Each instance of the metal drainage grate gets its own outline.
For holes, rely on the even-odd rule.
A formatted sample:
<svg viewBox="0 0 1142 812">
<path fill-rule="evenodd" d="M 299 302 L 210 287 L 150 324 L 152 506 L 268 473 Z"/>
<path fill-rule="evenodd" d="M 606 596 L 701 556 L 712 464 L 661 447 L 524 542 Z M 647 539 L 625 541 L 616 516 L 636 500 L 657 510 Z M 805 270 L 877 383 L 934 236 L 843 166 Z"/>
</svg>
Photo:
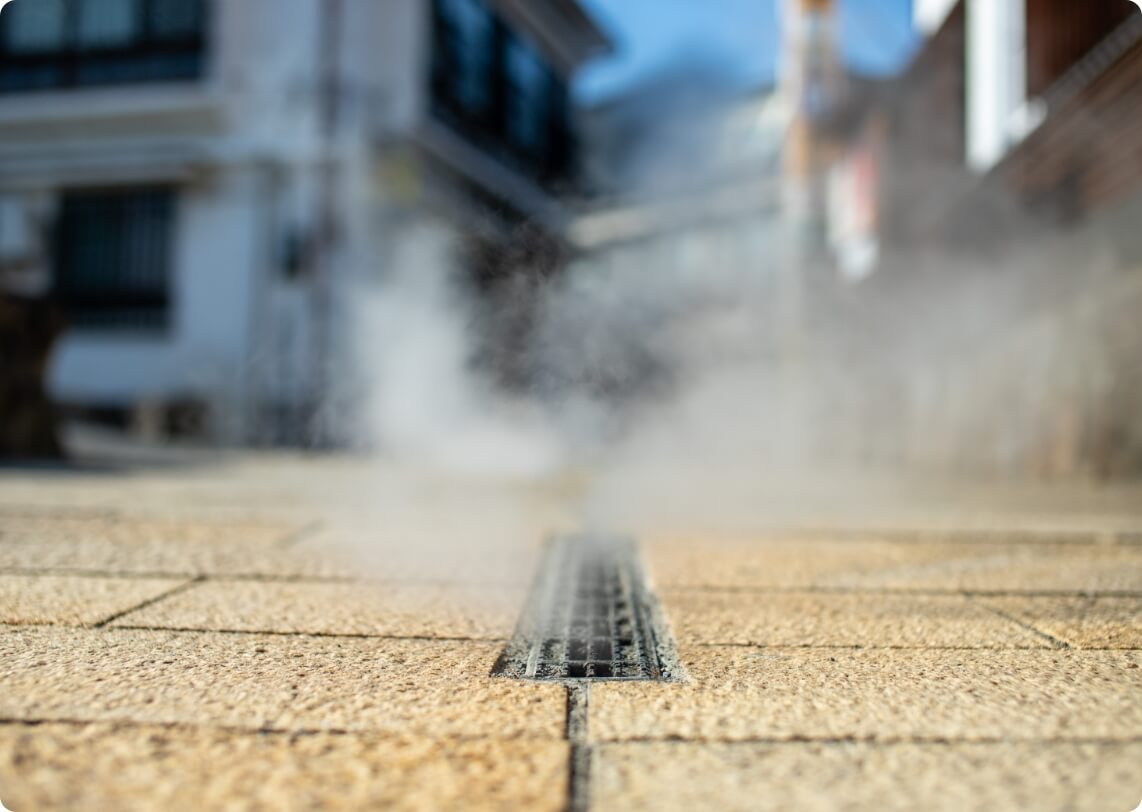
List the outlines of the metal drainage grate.
<svg viewBox="0 0 1142 812">
<path fill-rule="evenodd" d="M 639 566 L 635 544 L 627 539 L 586 536 L 567 536 L 554 539 L 549 544 L 515 635 L 493 668 L 493 675 L 538 680 L 671 680 L 680 675 L 673 646 Z"/>
</svg>

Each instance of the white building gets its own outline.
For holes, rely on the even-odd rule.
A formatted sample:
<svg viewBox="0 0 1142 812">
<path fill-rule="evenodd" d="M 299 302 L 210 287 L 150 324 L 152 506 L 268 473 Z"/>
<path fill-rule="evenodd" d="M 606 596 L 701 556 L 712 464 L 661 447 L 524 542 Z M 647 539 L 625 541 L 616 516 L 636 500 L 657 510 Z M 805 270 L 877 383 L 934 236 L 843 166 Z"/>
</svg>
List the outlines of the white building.
<svg viewBox="0 0 1142 812">
<path fill-rule="evenodd" d="M 523 213 L 557 236 L 565 216 L 551 189 L 571 180 L 575 163 L 566 82 L 576 67 L 608 44 L 573 0 L 13 0 L 0 17 L 0 271 L 9 284 L 52 289 L 67 308 L 70 325 L 49 372 L 52 392 L 61 402 L 134 414 L 142 404 L 201 406 L 210 435 L 225 441 L 273 440 L 258 432 L 289 434 L 311 412 L 330 350 L 347 277 L 372 270 L 401 232 L 391 224 L 423 219 L 455 232 L 498 227 Z"/>
</svg>

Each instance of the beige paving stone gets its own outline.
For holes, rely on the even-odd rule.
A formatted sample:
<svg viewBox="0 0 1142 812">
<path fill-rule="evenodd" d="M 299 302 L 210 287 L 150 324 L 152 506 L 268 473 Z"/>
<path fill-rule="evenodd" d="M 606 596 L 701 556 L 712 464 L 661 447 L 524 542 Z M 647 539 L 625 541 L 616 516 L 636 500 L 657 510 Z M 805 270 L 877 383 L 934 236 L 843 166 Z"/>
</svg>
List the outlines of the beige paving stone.
<svg viewBox="0 0 1142 812">
<path fill-rule="evenodd" d="M 830 578 L 829 585 L 868 588 L 932 589 L 1005 592 L 1066 591 L 1095 593 L 1117 591 L 1142 592 L 1142 545 L 1049 545 L 1021 544 L 1003 545 L 967 544 L 893 544 L 889 550 L 895 564 L 874 571 L 850 572 Z"/>
<path fill-rule="evenodd" d="M 383 531 L 385 520 L 378 517 L 368 528 L 363 527 L 355 532 L 318 533 L 291 547 L 286 556 L 279 556 L 264 565 L 283 574 L 317 572 L 345 577 L 408 583 L 450 583 L 527 585 L 532 578 L 544 536 L 542 531 L 513 538 L 492 538 L 468 534 L 458 527 L 442 529 L 439 535 L 390 535 L 392 529 Z M 300 567 L 298 562 L 314 562 Z"/>
<path fill-rule="evenodd" d="M 429 582 L 528 584 L 544 535 L 542 531 L 495 539 L 487 531 L 465 532 L 460 521 L 449 525 L 439 535 L 401 534 L 398 521 L 389 528 L 381 515 L 354 524 L 352 533 L 340 526 L 334 531 L 311 524 L 216 520 L 205 521 L 123 517 L 6 517 L 0 517 L 0 570 L 23 572 L 90 572 L 114 574 L 187 574 L 386 580 Z"/>
<path fill-rule="evenodd" d="M 772 538 L 722 540 L 692 537 L 651 539 L 644 546 L 644 555 L 653 578 L 659 586 L 703 586 L 723 588 L 818 588 L 971 591 L 1067 591 L 1084 592 L 1115 591 L 1142 592 L 1142 546 L 1129 544 L 1016 544 L 957 542 L 893 542 L 862 539 Z"/>
<path fill-rule="evenodd" d="M 255 522 L 184 521 L 116 518 L 6 518 L 0 520 L 0 569 L 46 571 L 88 571 L 129 574 L 191 574 L 278 571 L 282 568 L 279 562 L 299 557 L 279 546 L 302 528 L 296 525 Z M 294 571 L 305 572 L 310 563 L 299 559 L 294 566 Z"/>
<path fill-rule="evenodd" d="M 264 810 L 369 809 L 561 810 L 566 803 L 568 745 L 561 741 L 445 740 L 410 737 L 381 738 L 364 735 L 258 735 L 204 728 L 108 725 L 0 724 L 0 788 L 4 802 L 14 810 L 170 810 L 241 809 Z"/>
<path fill-rule="evenodd" d="M 838 578 L 858 573 L 875 572 L 895 564 L 890 544 L 859 539 L 837 540 L 791 537 L 739 537 L 659 536 L 647 538 L 642 545 L 644 561 L 654 582 L 659 586 L 702 586 L 732 588 L 805 588 L 830 583 Z"/>
<path fill-rule="evenodd" d="M 1077 527 L 1069 528 L 1066 522 L 1056 521 L 1047 523 L 1041 527 L 975 527 L 962 520 L 945 527 L 893 527 L 881 529 L 847 529 L 842 527 L 834 532 L 819 530 L 816 534 L 834 537 L 841 536 L 896 543 L 958 543 L 991 544 L 1099 545 L 1134 542 L 1132 532 L 1108 528 L 1089 527 L 1089 523 L 1080 523 Z"/>
<path fill-rule="evenodd" d="M 245 543 L 258 544 L 281 542 L 300 529 L 296 524 L 273 523 L 262 521 L 212 521 L 115 516 L 0 516 L 0 539 L 6 544 L 28 544 L 37 545 L 59 540 L 101 541 L 128 544 L 145 544 L 156 541 L 168 543 L 227 544 L 239 539 Z"/>
<path fill-rule="evenodd" d="M 150 578 L 116 578 L 69 576 L 36 576 L 0 574 L 0 623 L 21 624 L 93 625 L 149 600 L 153 599 L 186 582 L 182 580 Z"/>
<path fill-rule="evenodd" d="M 1050 647 L 1049 641 L 960 596 L 939 595 L 787 593 L 733 591 L 729 592 L 665 590 L 659 595 L 668 619 L 680 644 L 725 644 L 771 646 L 911 647 L 1034 648 Z"/>
<path fill-rule="evenodd" d="M 714 808 L 728 812 L 772 810 L 875 812 L 882 810 L 953 812 L 989 812 L 1020 809 L 1042 812 L 1129 810 L 1138 804 L 1142 742 L 1081 744 L 1037 743 L 963 744 L 959 743 L 872 745 L 861 743 L 722 744 L 671 742 L 603 745 L 594 752 L 591 771 L 592 808 L 598 812 L 645 809 L 667 812 Z"/>
<path fill-rule="evenodd" d="M 863 738 L 1056 739 L 1080 738 L 1135 739 L 1142 726 L 1142 652 L 1047 650 L 910 650 L 768 649 L 689 647 L 680 652 L 691 681 L 687 684 L 649 683 L 607 683 L 591 686 L 590 735 L 598 741 L 640 738 L 723 739 Z"/>
<path fill-rule="evenodd" d="M 454 585 L 406 585 L 387 583 L 291 583 L 236 581 L 216 581 L 200 584 L 189 590 L 120 618 L 112 625 L 142 627 L 238 631 L 297 632 L 316 634 L 353 634 L 385 636 L 502 639 L 510 637 L 526 593 L 521 589 L 500 589 Z"/>
<path fill-rule="evenodd" d="M 1112 597 L 998 596 L 978 599 L 982 604 L 992 606 L 1078 648 L 1142 649 L 1142 598 L 1124 597 Z"/>
<path fill-rule="evenodd" d="M 562 737 L 565 718 L 564 688 L 490 678 L 488 674 L 502 646 L 492 643 L 177 632 L 115 629 L 84 630 L 49 627 L 9 627 L 0 637 L 0 718 L 19 720 L 62 720 L 176 722 L 290 730 L 327 729 L 437 736 Z"/>
<path fill-rule="evenodd" d="M 462 477 L 458 479 L 439 474 L 431 476 L 362 477 L 345 487 L 343 509 L 327 509 L 323 528 L 297 545 L 298 552 L 312 550 L 324 558 L 340 560 L 355 573 L 388 580 L 528 584 L 533 575 L 536 556 L 547 534 L 567 524 L 562 493 L 522 482 L 499 481 L 494 477 Z"/>
</svg>

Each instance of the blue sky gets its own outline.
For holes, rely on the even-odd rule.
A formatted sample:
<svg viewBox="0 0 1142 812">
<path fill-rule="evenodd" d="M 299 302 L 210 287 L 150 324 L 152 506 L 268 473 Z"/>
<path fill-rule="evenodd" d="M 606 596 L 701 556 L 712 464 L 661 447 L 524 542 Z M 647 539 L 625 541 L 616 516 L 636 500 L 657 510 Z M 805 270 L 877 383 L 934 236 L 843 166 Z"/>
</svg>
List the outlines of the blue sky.
<svg viewBox="0 0 1142 812">
<path fill-rule="evenodd" d="M 777 0 L 580 0 L 617 42 L 617 54 L 584 69 L 576 87 L 584 101 L 598 101 L 676 63 L 694 59 L 717 60 L 733 75 L 747 82 L 769 82 L 773 80 L 778 44 Z M 907 60 L 916 45 L 911 23 L 911 0 L 838 0 L 837 20 L 843 58 L 849 67 L 864 74 L 885 75 L 899 69 Z"/>
</svg>

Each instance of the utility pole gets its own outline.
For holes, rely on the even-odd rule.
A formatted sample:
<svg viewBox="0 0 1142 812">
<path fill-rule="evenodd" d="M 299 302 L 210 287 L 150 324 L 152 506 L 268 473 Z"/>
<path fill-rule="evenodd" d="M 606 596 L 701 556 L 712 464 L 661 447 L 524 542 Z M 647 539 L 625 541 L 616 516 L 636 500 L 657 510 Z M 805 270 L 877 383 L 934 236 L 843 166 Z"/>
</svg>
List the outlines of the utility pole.
<svg viewBox="0 0 1142 812">
<path fill-rule="evenodd" d="M 782 150 L 782 178 L 781 251 L 776 283 L 773 341 L 776 349 L 775 389 L 771 415 L 785 446 L 776 450 L 797 457 L 804 454 L 814 440 L 815 433 L 811 424 L 811 348 L 809 344 L 809 326 L 814 280 L 821 255 L 825 209 L 825 173 L 827 158 L 821 124 L 832 100 L 836 71 L 832 0 L 782 0 L 782 52 L 779 70 L 779 91 L 790 116 Z"/>
<path fill-rule="evenodd" d="M 332 439 L 327 423 L 331 373 L 333 297 L 334 276 L 337 272 L 337 249 L 339 240 L 338 203 L 338 134 L 341 111 L 341 51 L 343 28 L 343 0 L 315 0 L 321 16 L 318 31 L 318 71 L 317 113 L 320 143 L 317 189 L 317 218 L 313 252 L 311 311 L 312 342 L 310 362 L 308 440 L 313 448 L 327 447 Z"/>
<path fill-rule="evenodd" d="M 783 264 L 778 319 L 778 340 L 782 356 L 789 360 L 802 355 L 809 267 L 815 260 L 822 245 L 826 206 L 826 177 L 829 155 L 820 124 L 837 97 L 840 71 L 836 56 L 833 0 L 784 0 L 782 25 L 783 43 L 778 86 L 792 114 L 783 147 L 782 176 L 782 213 L 786 255 Z"/>
</svg>

